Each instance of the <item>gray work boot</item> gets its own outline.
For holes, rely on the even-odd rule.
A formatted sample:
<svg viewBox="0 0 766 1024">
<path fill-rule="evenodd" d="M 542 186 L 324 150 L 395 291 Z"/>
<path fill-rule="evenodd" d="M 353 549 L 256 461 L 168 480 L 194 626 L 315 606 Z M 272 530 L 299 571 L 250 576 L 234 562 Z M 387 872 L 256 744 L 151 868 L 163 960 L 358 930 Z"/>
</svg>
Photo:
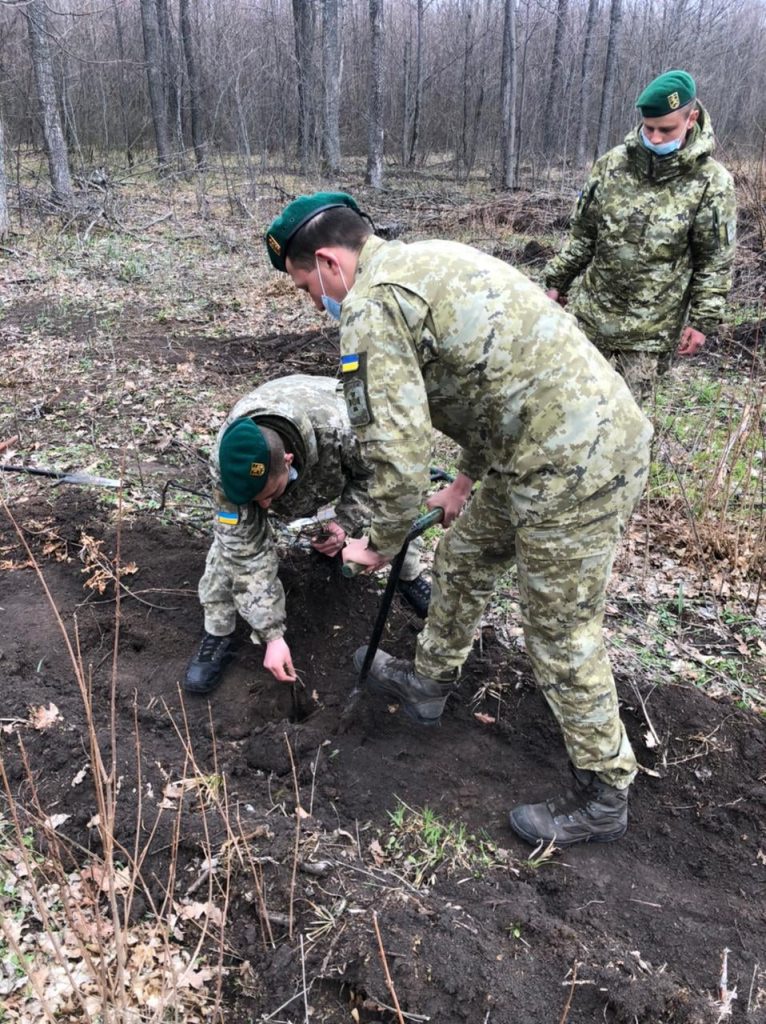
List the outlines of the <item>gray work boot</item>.
<svg viewBox="0 0 766 1024">
<path fill-rule="evenodd" d="M 436 725 L 440 720 L 447 698 L 456 688 L 457 680 L 440 680 L 419 674 L 411 661 L 395 658 L 379 649 L 375 654 L 367 679 L 367 685 L 372 693 L 398 702 L 406 715 L 418 724 L 426 726 Z M 355 652 L 353 660 L 356 669 L 360 672 L 368 647 L 362 646 Z"/>
<path fill-rule="evenodd" d="M 610 842 L 621 838 L 627 830 L 628 816 L 628 789 L 616 789 L 602 781 L 592 772 L 584 771 L 573 767 L 574 781 L 573 789 L 568 791 L 565 796 L 530 805 L 521 805 L 512 810 L 509 818 L 512 829 L 523 839 L 533 845 L 553 841 L 559 848 L 582 842 Z"/>
<path fill-rule="evenodd" d="M 233 634 L 221 637 L 205 632 L 199 649 L 189 664 L 182 686 L 186 692 L 201 695 L 211 692 L 220 682 L 225 668 L 233 658 L 236 648 Z"/>
</svg>

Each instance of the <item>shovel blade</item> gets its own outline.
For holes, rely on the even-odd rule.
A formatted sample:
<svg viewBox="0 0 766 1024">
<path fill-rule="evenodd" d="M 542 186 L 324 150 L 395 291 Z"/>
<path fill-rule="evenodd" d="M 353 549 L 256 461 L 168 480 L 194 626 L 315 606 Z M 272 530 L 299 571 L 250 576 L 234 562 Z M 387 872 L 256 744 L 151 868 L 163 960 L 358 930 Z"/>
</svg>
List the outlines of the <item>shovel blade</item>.
<svg viewBox="0 0 766 1024">
<path fill-rule="evenodd" d="M 113 488 L 118 488 L 122 486 L 121 481 L 116 479 L 102 477 L 79 473 L 70 473 L 59 478 L 59 483 L 86 484 L 97 486 Z"/>
</svg>

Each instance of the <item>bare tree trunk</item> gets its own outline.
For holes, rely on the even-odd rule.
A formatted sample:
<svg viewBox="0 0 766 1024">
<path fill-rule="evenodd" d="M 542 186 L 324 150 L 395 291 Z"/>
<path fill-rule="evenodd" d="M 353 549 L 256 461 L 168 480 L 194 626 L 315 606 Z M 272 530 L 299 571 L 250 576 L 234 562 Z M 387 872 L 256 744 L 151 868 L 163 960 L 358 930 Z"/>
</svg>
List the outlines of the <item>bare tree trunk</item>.
<svg viewBox="0 0 766 1024">
<path fill-rule="evenodd" d="M 593 52 L 593 36 L 598 13 L 599 0 L 589 0 L 587 12 L 581 70 L 578 124 L 576 147 L 576 159 L 578 166 L 582 167 L 585 163 L 585 159 L 588 130 L 588 117 L 592 90 Z"/>
<path fill-rule="evenodd" d="M 202 170 L 205 166 L 205 142 L 202 121 L 202 113 L 200 91 L 200 79 L 195 48 L 195 42 L 190 11 L 190 0 L 180 0 L 179 13 L 180 31 L 189 87 L 190 124 L 192 143 L 198 168 Z"/>
<path fill-rule="evenodd" d="M 411 129 L 409 137 L 409 148 L 406 165 L 411 166 L 415 163 L 419 133 L 423 91 L 423 34 L 424 0 L 417 0 L 414 85 L 412 89 L 413 103 L 411 121 Z"/>
<path fill-rule="evenodd" d="M 174 39 L 171 31 L 168 0 L 156 0 L 156 4 L 161 54 L 161 73 L 168 123 L 168 133 L 170 137 L 175 133 L 177 144 L 174 148 L 181 157 L 184 150 L 180 97 L 177 80 L 178 63 L 176 57 Z"/>
<path fill-rule="evenodd" d="M 322 135 L 323 163 L 323 171 L 326 176 L 335 177 L 340 173 L 340 135 L 339 131 L 340 93 L 342 66 L 339 15 L 340 0 L 323 0 L 323 15 L 322 38 L 324 90 L 324 111 Z"/>
<path fill-rule="evenodd" d="M 166 171 L 169 165 L 170 150 L 168 132 L 168 122 L 166 100 L 162 74 L 162 53 L 158 20 L 155 0 L 141 0 L 141 16 L 147 76 L 157 152 L 157 159 L 160 172 Z"/>
<path fill-rule="evenodd" d="M 292 0 L 295 44 L 295 55 L 297 66 L 298 112 L 298 155 L 301 174 L 307 174 L 311 164 L 312 152 L 314 97 L 316 74 L 314 62 L 314 41 L 315 23 L 314 0 Z"/>
<path fill-rule="evenodd" d="M 369 90 L 369 109 L 368 152 L 366 176 L 366 182 L 375 188 L 382 188 L 383 182 L 384 138 L 383 107 L 383 49 L 384 41 L 383 0 L 369 0 L 369 10 L 371 41 L 371 52 Z"/>
<path fill-rule="evenodd" d="M 546 154 L 550 155 L 554 153 L 557 147 L 559 126 L 560 122 L 555 112 L 561 110 L 561 101 L 563 70 L 562 54 L 564 38 L 567 26 L 568 6 L 568 0 L 558 0 L 557 5 L 556 26 L 546 102 L 544 123 L 545 127 L 544 148 Z"/>
<path fill-rule="evenodd" d="M 133 164 L 133 156 L 129 128 L 128 109 L 127 105 L 128 95 L 127 83 L 125 73 L 125 51 L 122 24 L 119 14 L 119 5 L 115 3 L 113 10 L 116 36 L 116 40 L 119 65 L 119 74 L 120 84 L 119 95 L 125 148 L 128 166 L 132 168 Z"/>
<path fill-rule="evenodd" d="M 501 81 L 502 107 L 502 179 L 504 188 L 511 189 L 516 186 L 516 100 L 517 86 L 516 63 L 516 0 L 505 0 L 504 5 Z"/>
<path fill-rule="evenodd" d="M 51 183 L 54 195 L 60 201 L 69 202 L 72 198 L 72 184 L 66 147 L 58 108 L 50 47 L 47 19 L 48 8 L 44 0 L 30 0 L 22 10 L 27 20 L 39 109 Z"/>
<path fill-rule="evenodd" d="M 0 113 L 0 240 L 4 239 L 8 234 L 10 229 L 10 222 L 7 197 L 7 180 L 5 168 L 5 158 L 4 133 L 2 116 Z"/>
<path fill-rule="evenodd" d="M 606 59 L 597 137 L 596 157 L 605 152 L 608 147 L 611 124 L 611 115 L 616 77 L 620 27 L 622 18 L 622 0 L 612 0 Z"/>
</svg>

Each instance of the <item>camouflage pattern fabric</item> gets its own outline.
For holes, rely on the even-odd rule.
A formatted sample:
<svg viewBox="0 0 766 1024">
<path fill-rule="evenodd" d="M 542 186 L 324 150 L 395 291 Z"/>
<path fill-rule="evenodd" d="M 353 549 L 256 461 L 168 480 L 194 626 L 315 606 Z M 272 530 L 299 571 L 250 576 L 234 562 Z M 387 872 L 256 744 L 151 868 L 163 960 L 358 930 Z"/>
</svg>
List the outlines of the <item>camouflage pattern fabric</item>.
<svg viewBox="0 0 766 1024">
<path fill-rule="evenodd" d="M 567 243 L 545 270 L 545 287 L 569 295 L 568 307 L 593 343 L 604 352 L 632 350 L 668 354 L 676 349 L 685 322 L 706 335 L 714 331 L 721 321 L 730 285 L 736 233 L 735 195 L 731 175 L 710 156 L 714 148 L 713 130 L 707 113 L 701 107 L 699 121 L 693 127 L 686 145 L 674 154 L 660 159 L 640 143 L 639 128 L 628 134 L 623 145 L 614 148 L 597 161 L 577 203 Z"/>
<path fill-rule="evenodd" d="M 606 783 L 621 788 L 631 783 L 636 771 L 635 757 L 619 717 L 617 696 L 602 631 L 605 595 L 617 542 L 646 481 L 646 451 L 642 447 L 623 453 L 624 474 L 618 471 L 611 485 L 569 513 L 558 516 L 555 523 L 516 528 L 509 513 L 512 502 L 510 479 L 493 471 L 486 476 L 464 514 L 449 528 L 436 552 L 432 576 L 432 595 L 428 619 L 417 643 L 416 670 L 431 677 L 448 678 L 462 665 L 472 646 L 474 635 L 498 575 L 517 562 L 523 633 L 536 681 L 559 723 L 569 757 L 578 768 L 596 771 Z"/>
<path fill-rule="evenodd" d="M 667 371 L 672 360 L 669 353 L 663 354 L 639 351 L 626 350 L 606 353 L 609 363 L 622 376 L 636 400 L 645 410 L 653 403 L 658 378 Z"/>
<path fill-rule="evenodd" d="M 575 320 L 524 275 L 498 260 L 458 243 L 431 240 L 408 245 L 371 238 L 361 250 L 355 283 L 342 305 L 341 334 L 342 370 L 350 418 L 361 438 L 363 455 L 375 470 L 369 490 L 372 508 L 371 543 L 386 556 L 396 552 L 426 490 L 433 426 L 462 445 L 460 470 L 482 483 L 468 508 L 439 542 L 429 619 L 417 645 L 416 666 L 427 675 L 445 676 L 460 666 L 468 653 L 475 627 L 499 573 L 517 556 L 528 644 L 536 677 L 558 716 L 576 766 L 596 770 L 610 784 L 627 785 L 636 767 L 617 714 L 616 698 L 601 631 L 604 594 L 617 538 L 646 478 L 651 427 L 620 378 L 578 328 Z"/>
<path fill-rule="evenodd" d="M 231 411 L 218 434 L 218 442 L 229 423 L 242 416 L 253 416 L 261 426 L 270 426 L 289 439 L 288 448 L 294 452 L 299 477 L 271 507 L 271 511 L 288 520 L 314 515 L 320 507 L 334 503 L 338 522 L 349 535 L 363 535 L 370 519 L 366 493 L 372 471 L 362 458 L 359 442 L 350 425 L 339 382 L 332 378 L 292 375 L 266 383 L 241 399 Z M 262 644 L 283 635 L 285 627 L 284 589 L 277 575 L 278 561 L 275 541 L 267 512 L 254 502 L 242 507 L 231 504 L 221 490 L 217 443 L 210 462 L 215 507 L 213 543 L 208 553 L 205 572 L 199 584 L 199 597 L 204 609 L 206 631 L 217 636 L 229 635 L 235 627 L 237 611 L 251 627 L 253 643 Z M 409 553 L 401 577 L 412 580 L 421 571 L 417 546 Z"/>
</svg>

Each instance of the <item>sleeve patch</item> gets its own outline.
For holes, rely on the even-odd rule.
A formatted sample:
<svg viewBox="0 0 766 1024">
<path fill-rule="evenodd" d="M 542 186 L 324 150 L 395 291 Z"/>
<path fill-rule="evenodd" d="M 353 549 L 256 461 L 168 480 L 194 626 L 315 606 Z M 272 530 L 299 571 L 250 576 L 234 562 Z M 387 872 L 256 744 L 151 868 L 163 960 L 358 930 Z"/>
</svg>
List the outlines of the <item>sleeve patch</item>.
<svg viewBox="0 0 766 1024">
<path fill-rule="evenodd" d="M 238 511 L 219 509 L 216 515 L 216 520 L 219 525 L 228 526 L 235 526 L 239 524 L 240 516 Z"/>
<path fill-rule="evenodd" d="M 344 395 L 351 425 L 355 427 L 367 426 L 374 421 L 370 408 L 367 387 L 366 360 L 366 353 L 361 353 L 342 357 L 341 362 L 342 371 L 344 375 L 343 379 Z M 355 361 L 351 369 L 346 369 L 346 360 Z"/>
</svg>

